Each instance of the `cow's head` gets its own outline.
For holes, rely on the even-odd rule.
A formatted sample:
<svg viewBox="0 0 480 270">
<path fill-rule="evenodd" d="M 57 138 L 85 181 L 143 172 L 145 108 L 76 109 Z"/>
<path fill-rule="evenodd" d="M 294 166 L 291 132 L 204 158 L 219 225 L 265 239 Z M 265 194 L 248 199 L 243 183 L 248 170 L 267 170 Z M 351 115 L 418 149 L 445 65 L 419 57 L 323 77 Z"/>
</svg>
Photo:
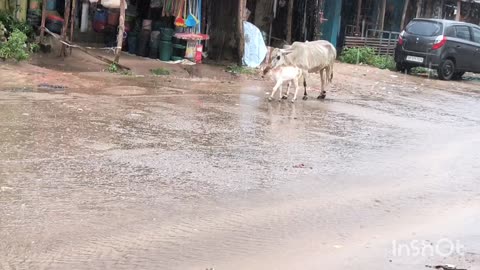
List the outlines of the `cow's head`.
<svg viewBox="0 0 480 270">
<path fill-rule="evenodd" d="M 292 49 L 291 48 L 288 48 L 284 49 L 275 49 L 272 54 L 271 67 L 273 68 L 287 64 L 286 63 L 285 58 L 288 54 L 292 53 Z"/>
</svg>

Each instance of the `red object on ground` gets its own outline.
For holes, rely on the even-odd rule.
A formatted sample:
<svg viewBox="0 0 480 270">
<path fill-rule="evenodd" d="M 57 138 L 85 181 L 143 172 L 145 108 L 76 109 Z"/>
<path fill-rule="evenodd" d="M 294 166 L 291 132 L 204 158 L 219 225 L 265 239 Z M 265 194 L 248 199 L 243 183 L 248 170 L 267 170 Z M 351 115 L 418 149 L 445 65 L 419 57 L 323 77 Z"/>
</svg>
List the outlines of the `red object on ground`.
<svg viewBox="0 0 480 270">
<path fill-rule="evenodd" d="M 203 45 L 199 44 L 200 45 L 196 45 L 196 51 L 195 58 L 195 62 L 200 64 L 202 61 L 202 55 L 203 49 Z"/>
</svg>

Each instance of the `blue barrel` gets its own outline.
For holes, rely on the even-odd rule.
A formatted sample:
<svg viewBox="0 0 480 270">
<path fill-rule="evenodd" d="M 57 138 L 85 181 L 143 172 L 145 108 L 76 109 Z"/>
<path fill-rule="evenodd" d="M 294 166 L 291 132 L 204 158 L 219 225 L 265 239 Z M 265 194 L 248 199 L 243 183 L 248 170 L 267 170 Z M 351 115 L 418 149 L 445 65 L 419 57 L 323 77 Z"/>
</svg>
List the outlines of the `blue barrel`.
<svg viewBox="0 0 480 270">
<path fill-rule="evenodd" d="M 133 32 L 132 32 L 128 34 L 128 52 L 131 54 L 136 54 L 137 52 L 137 46 L 138 40 L 137 33 Z"/>
<path fill-rule="evenodd" d="M 45 0 L 47 1 L 46 6 L 47 10 L 52 11 L 56 10 L 56 0 Z"/>
<path fill-rule="evenodd" d="M 108 16 L 108 12 L 107 14 L 106 10 L 101 9 L 97 9 L 94 16 L 94 24 L 95 22 L 100 23 L 107 24 Z"/>
</svg>

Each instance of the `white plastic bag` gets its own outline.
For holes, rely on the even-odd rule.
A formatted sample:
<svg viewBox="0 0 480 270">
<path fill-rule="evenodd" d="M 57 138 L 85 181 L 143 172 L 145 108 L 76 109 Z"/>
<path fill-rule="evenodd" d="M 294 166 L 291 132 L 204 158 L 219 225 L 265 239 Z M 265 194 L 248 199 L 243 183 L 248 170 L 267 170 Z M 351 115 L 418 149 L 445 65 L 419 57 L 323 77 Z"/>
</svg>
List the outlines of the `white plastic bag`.
<svg viewBox="0 0 480 270">
<path fill-rule="evenodd" d="M 120 0 L 101 0 L 101 5 L 107 8 L 120 8 Z M 125 3 L 125 10 L 127 7 L 127 3 Z"/>
</svg>

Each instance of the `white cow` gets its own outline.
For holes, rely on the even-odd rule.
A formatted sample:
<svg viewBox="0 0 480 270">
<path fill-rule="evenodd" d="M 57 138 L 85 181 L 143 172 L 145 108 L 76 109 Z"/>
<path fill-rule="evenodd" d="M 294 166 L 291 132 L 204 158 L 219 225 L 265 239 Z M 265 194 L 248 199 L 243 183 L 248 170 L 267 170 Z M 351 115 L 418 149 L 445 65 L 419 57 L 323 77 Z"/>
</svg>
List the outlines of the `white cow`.
<svg viewBox="0 0 480 270">
<path fill-rule="evenodd" d="M 337 53 L 335 47 L 330 42 L 322 40 L 309 42 L 294 42 L 291 46 L 287 46 L 283 49 L 276 49 L 273 53 L 273 58 L 271 63 L 271 67 L 274 68 L 281 66 L 295 66 L 301 69 L 303 73 L 305 90 L 303 99 L 308 99 L 307 90 L 307 85 L 306 81 L 308 73 L 319 73 L 321 78 L 321 93 L 318 97 L 318 99 L 323 99 L 326 97 L 325 84 L 327 82 L 331 82 L 333 78 L 333 68 Z"/>
</svg>

